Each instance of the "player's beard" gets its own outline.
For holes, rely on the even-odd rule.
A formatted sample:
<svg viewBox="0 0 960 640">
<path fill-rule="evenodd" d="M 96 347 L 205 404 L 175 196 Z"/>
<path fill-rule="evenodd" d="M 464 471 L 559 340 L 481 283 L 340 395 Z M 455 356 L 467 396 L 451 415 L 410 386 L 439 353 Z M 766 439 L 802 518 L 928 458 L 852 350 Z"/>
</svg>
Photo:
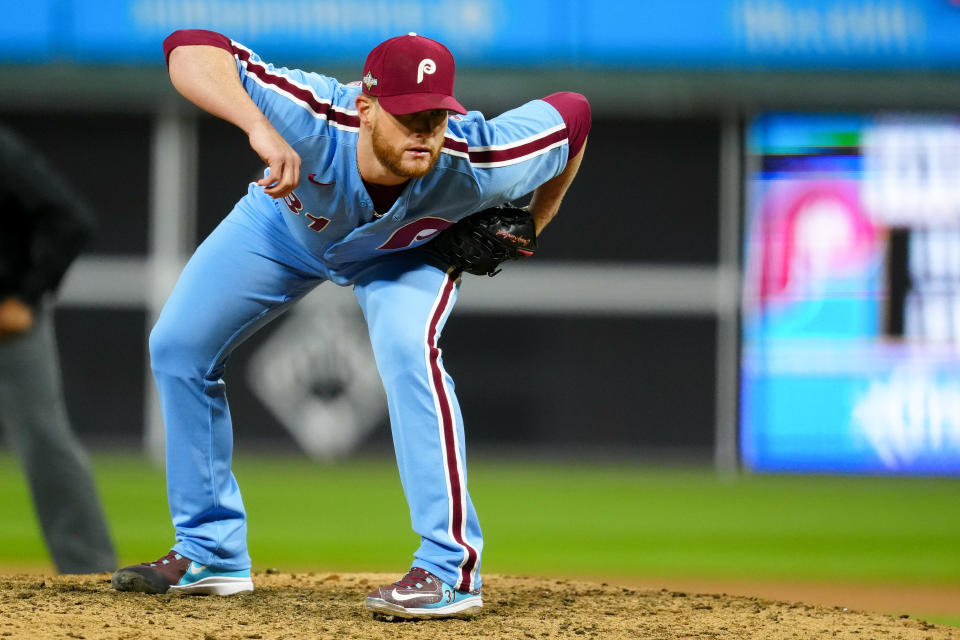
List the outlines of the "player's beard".
<svg viewBox="0 0 960 640">
<path fill-rule="evenodd" d="M 413 179 L 425 176 L 433 167 L 440 153 L 440 144 L 432 149 L 430 144 L 425 142 L 423 146 L 428 147 L 430 155 L 429 160 L 426 164 L 418 163 L 412 166 L 410 162 L 404 167 L 403 158 L 404 152 L 393 147 L 378 132 L 374 126 L 371 131 L 371 139 L 374 155 L 381 164 L 393 174 L 404 178 Z"/>
</svg>

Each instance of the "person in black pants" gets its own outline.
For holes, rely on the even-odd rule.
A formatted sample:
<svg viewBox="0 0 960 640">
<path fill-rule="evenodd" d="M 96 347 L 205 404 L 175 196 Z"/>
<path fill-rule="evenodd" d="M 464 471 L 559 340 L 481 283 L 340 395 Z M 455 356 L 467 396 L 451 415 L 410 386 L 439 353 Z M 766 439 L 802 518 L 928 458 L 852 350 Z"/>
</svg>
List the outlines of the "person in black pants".
<svg viewBox="0 0 960 640">
<path fill-rule="evenodd" d="M 115 570 L 116 557 L 86 455 L 69 425 L 63 398 L 50 299 L 69 266 L 89 238 L 92 228 L 91 217 L 78 198 L 41 158 L 11 132 L 0 127 L 0 422 L 23 467 L 48 549 L 59 573 L 95 573 Z"/>
</svg>

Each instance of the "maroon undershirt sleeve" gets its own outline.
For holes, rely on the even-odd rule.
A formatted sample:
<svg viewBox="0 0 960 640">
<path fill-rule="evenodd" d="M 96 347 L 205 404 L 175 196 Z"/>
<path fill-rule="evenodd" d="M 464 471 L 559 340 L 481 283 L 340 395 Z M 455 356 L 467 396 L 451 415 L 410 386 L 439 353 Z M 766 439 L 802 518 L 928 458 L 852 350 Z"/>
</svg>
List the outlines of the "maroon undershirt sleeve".
<svg viewBox="0 0 960 640">
<path fill-rule="evenodd" d="M 560 114 L 568 130 L 568 143 L 570 147 L 568 158 L 572 158 L 577 155 L 582 147 L 589 132 L 591 124 L 591 114 L 589 102 L 582 94 L 571 92 L 558 92 L 542 98 L 546 102 L 552 105 Z"/>
<path fill-rule="evenodd" d="M 207 30 L 191 29 L 178 30 L 169 35 L 163 42 L 163 48 L 165 60 L 169 63 L 169 56 L 171 51 L 178 46 L 191 45 L 208 45 L 218 47 L 224 49 L 233 55 L 233 47 L 230 39 L 219 33 Z"/>
</svg>

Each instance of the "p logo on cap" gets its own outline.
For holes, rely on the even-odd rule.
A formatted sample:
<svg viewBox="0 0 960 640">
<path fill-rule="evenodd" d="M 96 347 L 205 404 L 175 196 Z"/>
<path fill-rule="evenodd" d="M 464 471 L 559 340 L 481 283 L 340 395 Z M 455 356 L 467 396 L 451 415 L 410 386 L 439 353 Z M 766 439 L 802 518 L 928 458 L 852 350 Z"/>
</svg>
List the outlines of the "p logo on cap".
<svg viewBox="0 0 960 640">
<path fill-rule="evenodd" d="M 366 60 L 362 82 L 363 93 L 377 97 L 380 103 L 388 112 L 399 115 L 437 109 L 443 109 L 465 114 L 466 110 L 454 97 L 455 66 L 453 57 L 449 50 L 439 42 L 413 33 L 384 41 L 371 51 Z"/>
<path fill-rule="evenodd" d="M 418 67 L 417 82 L 419 84 L 423 81 L 423 77 L 424 73 L 429 74 L 433 74 L 436 70 L 436 65 L 433 60 L 428 58 L 421 61 Z"/>
</svg>

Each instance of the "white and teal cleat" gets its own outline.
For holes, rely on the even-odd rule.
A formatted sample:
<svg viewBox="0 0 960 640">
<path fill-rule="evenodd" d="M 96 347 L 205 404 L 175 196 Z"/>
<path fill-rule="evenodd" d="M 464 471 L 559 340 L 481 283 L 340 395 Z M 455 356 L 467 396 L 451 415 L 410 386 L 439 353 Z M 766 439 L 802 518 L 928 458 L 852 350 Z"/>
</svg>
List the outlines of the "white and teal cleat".
<svg viewBox="0 0 960 640">
<path fill-rule="evenodd" d="M 480 589 L 472 591 L 458 591 L 431 573 L 419 568 L 413 568 L 402 578 L 394 583 L 377 588 L 366 597 L 366 608 L 376 616 L 390 620 L 395 617 L 420 619 L 435 618 L 471 618 L 479 614 L 482 608 L 482 601 Z"/>
<path fill-rule="evenodd" d="M 200 564 L 192 560 L 179 582 L 170 586 L 169 591 L 186 594 L 234 595 L 235 594 L 253 591 L 253 583 L 251 579 L 249 569 L 230 571 Z"/>
<path fill-rule="evenodd" d="M 172 550 L 170 553 L 153 562 L 134 565 L 117 570 L 112 576 L 111 583 L 116 590 L 121 591 L 160 594 L 169 592 L 185 594 L 232 595 L 240 593 L 252 592 L 254 588 L 249 569 L 239 570 L 229 570 L 200 564 Z"/>
</svg>

